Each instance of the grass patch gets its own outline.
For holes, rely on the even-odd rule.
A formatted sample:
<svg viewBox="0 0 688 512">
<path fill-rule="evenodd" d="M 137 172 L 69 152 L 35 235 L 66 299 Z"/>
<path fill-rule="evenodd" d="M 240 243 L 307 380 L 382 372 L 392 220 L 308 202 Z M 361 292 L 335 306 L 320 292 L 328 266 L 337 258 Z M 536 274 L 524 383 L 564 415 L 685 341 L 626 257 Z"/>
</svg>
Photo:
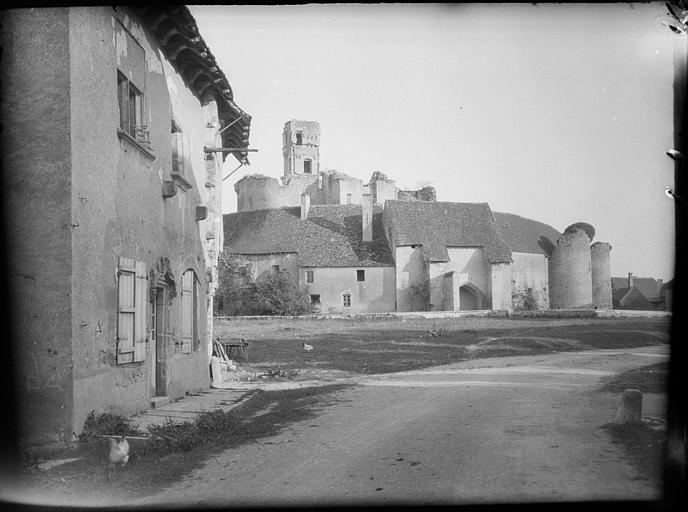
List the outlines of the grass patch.
<svg viewBox="0 0 688 512">
<path fill-rule="evenodd" d="M 662 393 L 666 392 L 667 381 L 668 377 L 668 362 L 663 362 L 649 365 L 627 371 L 606 379 L 601 389 L 613 393 L 620 393 L 627 389 L 637 389 L 644 393 Z"/>
<path fill-rule="evenodd" d="M 664 454 L 667 438 L 665 431 L 652 428 L 644 423 L 632 425 L 625 425 L 607 424 L 600 427 L 611 436 L 612 442 L 623 446 L 625 453 L 643 478 L 650 480 L 659 485 L 663 480 Z"/>
<path fill-rule="evenodd" d="M 249 320 L 230 320 L 216 319 L 215 326 L 217 333 L 229 336 L 246 338 L 250 343 L 248 350 L 251 363 L 260 364 L 265 362 L 284 361 L 284 368 L 293 369 L 318 366 L 318 368 L 360 374 L 385 373 L 422 368 L 487 357 L 529 355 L 568 351 L 598 349 L 617 349 L 669 343 L 669 319 L 565 319 L 443 318 L 434 319 L 414 318 L 353 318 L 349 319 L 264 318 Z M 305 352 L 301 346 L 304 341 L 315 348 L 310 352 Z"/>
</svg>

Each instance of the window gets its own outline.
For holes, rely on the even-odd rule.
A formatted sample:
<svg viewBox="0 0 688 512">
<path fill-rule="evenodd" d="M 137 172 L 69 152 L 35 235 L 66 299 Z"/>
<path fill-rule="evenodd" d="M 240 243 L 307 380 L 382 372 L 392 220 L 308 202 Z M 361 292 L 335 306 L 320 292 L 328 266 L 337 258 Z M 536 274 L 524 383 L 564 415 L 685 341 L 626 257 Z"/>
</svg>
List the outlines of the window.
<svg viewBox="0 0 688 512">
<path fill-rule="evenodd" d="M 278 275 L 280 270 L 280 266 L 278 265 L 272 265 L 271 268 L 271 274 L 272 276 L 276 276 Z"/>
<path fill-rule="evenodd" d="M 353 194 L 349 193 L 347 195 L 347 205 L 351 205 L 352 203 L 352 195 Z"/>
<path fill-rule="evenodd" d="M 301 132 L 297 132 L 296 135 L 296 145 L 302 145 L 302 140 L 303 140 Z"/>
<path fill-rule="evenodd" d="M 351 295 L 350 293 L 346 293 L 344 294 L 343 295 L 343 306 L 346 307 L 351 307 Z"/>
<path fill-rule="evenodd" d="M 190 353 L 198 349 L 200 345 L 201 306 L 200 293 L 200 287 L 194 271 L 188 269 L 182 276 L 181 303 L 182 312 L 181 325 L 181 353 Z"/>
<path fill-rule="evenodd" d="M 308 297 L 310 297 L 310 300 L 311 304 L 318 305 L 320 304 L 320 295 L 318 294 L 312 294 Z"/>
<path fill-rule="evenodd" d="M 313 173 L 312 172 L 312 166 L 311 168 L 312 161 L 309 159 L 305 159 L 304 162 L 304 173 L 309 174 Z"/>
<path fill-rule="evenodd" d="M 117 76 L 119 116 L 120 122 L 119 128 L 138 140 L 142 141 L 147 140 L 147 133 L 143 121 L 143 93 L 130 81 L 126 77 L 123 73 L 118 72 Z"/>
<path fill-rule="evenodd" d="M 360 282 L 365 281 L 365 270 L 357 270 L 357 281 Z"/>
<path fill-rule="evenodd" d="M 314 271 L 312 270 L 307 270 L 305 273 L 306 284 L 307 283 L 313 283 L 314 281 Z"/>
<path fill-rule="evenodd" d="M 116 359 L 117 364 L 122 364 L 141 361 L 145 360 L 147 327 L 146 310 L 148 292 L 146 266 L 145 262 L 136 261 L 129 258 L 120 257 L 118 267 L 118 313 Z"/>
<path fill-rule="evenodd" d="M 117 100 L 119 116 L 118 134 L 138 143 L 139 147 L 148 153 L 151 149 L 150 145 L 145 106 L 145 80 L 146 58 L 144 49 L 126 28 L 118 21 L 115 28 L 115 42 L 117 54 L 127 56 L 117 66 Z"/>
</svg>

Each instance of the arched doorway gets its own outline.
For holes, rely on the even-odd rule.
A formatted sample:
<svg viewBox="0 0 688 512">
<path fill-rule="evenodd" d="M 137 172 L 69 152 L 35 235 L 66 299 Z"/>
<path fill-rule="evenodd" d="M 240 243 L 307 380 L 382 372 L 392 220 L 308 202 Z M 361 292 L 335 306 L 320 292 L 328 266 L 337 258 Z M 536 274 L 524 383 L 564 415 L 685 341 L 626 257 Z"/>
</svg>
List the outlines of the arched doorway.
<svg viewBox="0 0 688 512">
<path fill-rule="evenodd" d="M 465 285 L 460 287 L 459 292 L 459 300 L 460 310 L 477 310 L 481 308 L 481 302 L 478 289 L 477 291 L 473 286 L 469 285 Z"/>
</svg>

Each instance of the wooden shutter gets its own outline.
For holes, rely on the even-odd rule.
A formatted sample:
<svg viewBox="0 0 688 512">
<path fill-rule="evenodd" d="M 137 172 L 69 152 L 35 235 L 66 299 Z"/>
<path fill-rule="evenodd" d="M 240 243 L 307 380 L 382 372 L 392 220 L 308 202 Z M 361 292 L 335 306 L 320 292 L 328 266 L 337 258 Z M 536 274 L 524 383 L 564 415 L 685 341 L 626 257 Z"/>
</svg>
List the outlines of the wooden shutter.
<svg viewBox="0 0 688 512">
<path fill-rule="evenodd" d="M 182 306 L 182 340 L 181 353 L 191 353 L 193 345 L 193 341 L 194 327 L 193 329 L 194 317 L 193 282 L 194 276 L 193 271 L 189 270 L 183 274 L 182 279 L 181 304 Z"/>
<path fill-rule="evenodd" d="M 119 257 L 118 286 L 118 320 L 117 343 L 117 365 L 145 360 L 146 354 L 147 325 L 146 310 L 148 285 L 147 287 L 146 264 L 143 262 L 138 262 L 130 258 Z"/>
<path fill-rule="evenodd" d="M 117 364 L 129 363 L 134 361 L 135 317 L 135 313 L 136 265 L 134 260 L 129 258 L 119 257 L 118 286 L 118 319 L 117 342 Z"/>
<path fill-rule="evenodd" d="M 143 361 L 146 357 L 147 324 L 146 307 L 148 303 L 148 287 L 146 267 L 146 263 L 137 261 L 135 269 L 136 278 L 135 295 L 135 322 L 134 361 Z"/>
</svg>

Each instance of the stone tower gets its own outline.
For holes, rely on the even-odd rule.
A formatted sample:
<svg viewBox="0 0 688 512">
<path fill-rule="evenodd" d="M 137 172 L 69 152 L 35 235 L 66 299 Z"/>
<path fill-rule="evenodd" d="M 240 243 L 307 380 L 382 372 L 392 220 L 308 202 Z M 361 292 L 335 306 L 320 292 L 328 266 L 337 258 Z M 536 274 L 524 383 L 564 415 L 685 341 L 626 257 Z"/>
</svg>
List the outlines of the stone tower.
<svg viewBox="0 0 688 512">
<path fill-rule="evenodd" d="M 319 123 L 314 121 L 309 121 L 290 120 L 285 125 L 283 131 L 283 143 L 284 177 L 290 177 L 294 175 L 308 174 L 315 175 L 319 172 L 319 158 L 320 130 Z"/>
</svg>

